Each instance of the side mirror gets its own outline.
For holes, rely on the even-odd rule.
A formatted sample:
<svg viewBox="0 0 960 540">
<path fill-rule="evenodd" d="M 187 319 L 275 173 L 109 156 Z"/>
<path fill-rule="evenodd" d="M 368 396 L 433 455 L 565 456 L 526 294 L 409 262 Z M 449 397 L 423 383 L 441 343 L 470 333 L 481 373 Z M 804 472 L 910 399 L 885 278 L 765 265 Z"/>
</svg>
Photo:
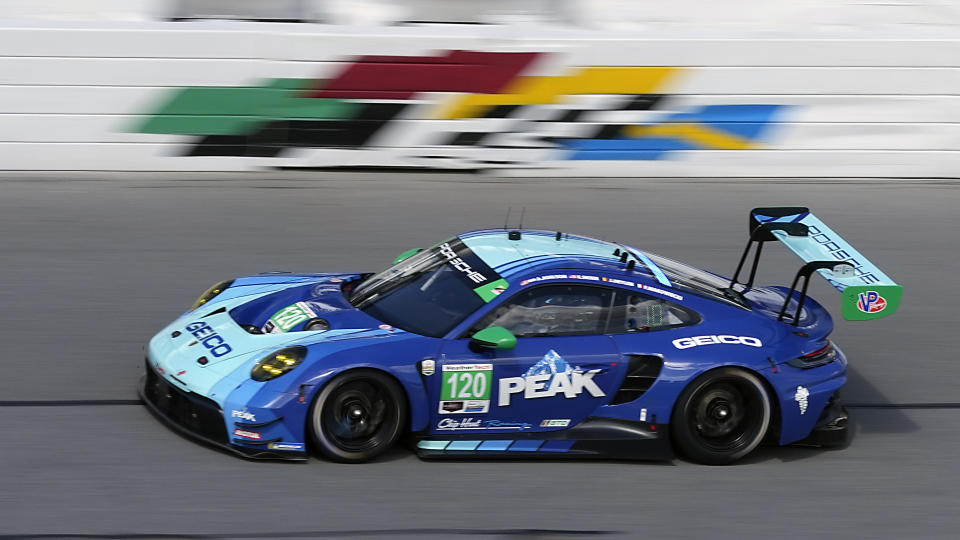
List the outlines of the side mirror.
<svg viewBox="0 0 960 540">
<path fill-rule="evenodd" d="M 510 331 L 501 326 L 492 326 L 476 332 L 471 339 L 471 345 L 484 348 L 508 350 L 515 348 L 517 339 Z"/>
<path fill-rule="evenodd" d="M 399 255 L 395 258 L 392 264 L 397 264 L 405 260 L 418 253 L 423 250 L 420 248 L 416 248 L 405 251 Z"/>
</svg>

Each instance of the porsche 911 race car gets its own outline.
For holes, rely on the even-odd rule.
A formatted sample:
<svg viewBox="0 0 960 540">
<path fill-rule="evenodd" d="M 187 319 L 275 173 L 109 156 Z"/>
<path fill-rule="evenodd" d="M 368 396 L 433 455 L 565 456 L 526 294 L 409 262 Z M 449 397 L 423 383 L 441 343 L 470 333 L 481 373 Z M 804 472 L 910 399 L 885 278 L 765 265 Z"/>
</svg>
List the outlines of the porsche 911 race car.
<svg viewBox="0 0 960 540">
<path fill-rule="evenodd" d="M 306 459 L 311 449 L 334 461 L 359 462 L 375 458 L 404 437 L 421 457 L 594 457 L 668 459 L 677 451 L 692 461 L 724 465 L 741 459 L 763 443 L 830 445 L 844 442 L 848 418 L 836 395 L 845 382 L 846 357 L 828 338 L 834 325 L 826 309 L 805 294 L 812 273 L 819 273 L 842 294 L 842 315 L 851 320 L 869 320 L 894 313 L 903 289 L 805 208 L 757 208 L 750 212 L 750 237 L 732 279 L 627 246 L 559 232 L 498 229 L 464 233 L 426 249 L 405 251 L 390 267 L 376 274 L 263 274 L 221 282 L 203 293 L 194 306 L 149 341 L 141 398 L 157 416 L 186 433 L 249 457 Z M 777 239 L 805 261 L 790 286 L 753 286 L 763 245 Z"/>
</svg>

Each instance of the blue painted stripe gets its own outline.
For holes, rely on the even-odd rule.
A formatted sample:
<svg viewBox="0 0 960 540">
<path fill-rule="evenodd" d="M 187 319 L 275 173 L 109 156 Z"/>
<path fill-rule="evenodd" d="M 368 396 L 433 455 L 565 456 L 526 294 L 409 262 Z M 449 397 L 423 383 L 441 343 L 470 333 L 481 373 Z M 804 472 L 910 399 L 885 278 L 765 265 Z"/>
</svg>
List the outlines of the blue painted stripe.
<svg viewBox="0 0 960 540">
<path fill-rule="evenodd" d="M 449 445 L 444 449 L 447 451 L 453 451 L 457 450 L 462 451 L 473 451 L 480 445 L 481 441 L 451 441 Z"/>
<path fill-rule="evenodd" d="M 481 443 L 477 450 L 482 451 L 506 451 L 510 444 L 515 441 L 509 440 L 486 440 Z"/>
<path fill-rule="evenodd" d="M 450 445 L 450 441 L 437 441 L 423 440 L 418 442 L 417 446 L 422 449 L 429 450 L 444 450 L 449 443 Z"/>
<path fill-rule="evenodd" d="M 519 440 L 514 442 L 509 448 L 509 451 L 537 451 L 544 442 L 543 440 Z"/>
<path fill-rule="evenodd" d="M 632 251 L 632 253 L 636 256 L 648 267 L 655 277 L 657 281 L 666 286 L 673 286 L 666 275 L 651 259 L 641 252 Z"/>
<path fill-rule="evenodd" d="M 540 449 L 541 452 L 557 452 L 559 453 L 568 452 L 576 441 L 572 440 L 549 440 Z"/>
</svg>

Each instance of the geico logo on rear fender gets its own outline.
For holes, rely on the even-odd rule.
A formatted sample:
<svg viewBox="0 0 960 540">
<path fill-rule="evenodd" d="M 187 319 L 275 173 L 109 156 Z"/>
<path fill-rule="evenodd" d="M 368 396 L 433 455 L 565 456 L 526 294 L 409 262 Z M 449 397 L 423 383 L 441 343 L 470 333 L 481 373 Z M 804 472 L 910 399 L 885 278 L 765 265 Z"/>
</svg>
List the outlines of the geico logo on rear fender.
<svg viewBox="0 0 960 540">
<path fill-rule="evenodd" d="M 723 344 L 734 345 L 744 345 L 754 347 L 762 347 L 763 345 L 760 339 L 753 337 L 745 336 L 723 335 L 705 335 L 703 336 L 696 336 L 676 339 L 671 342 L 678 349 L 685 349 L 703 345 Z"/>
</svg>

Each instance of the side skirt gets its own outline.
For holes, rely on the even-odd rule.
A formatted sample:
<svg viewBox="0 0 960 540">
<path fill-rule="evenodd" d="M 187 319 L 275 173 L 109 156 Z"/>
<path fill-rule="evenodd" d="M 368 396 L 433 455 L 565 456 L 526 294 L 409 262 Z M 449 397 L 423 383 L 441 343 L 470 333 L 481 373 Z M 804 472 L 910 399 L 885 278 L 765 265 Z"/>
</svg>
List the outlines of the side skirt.
<svg viewBox="0 0 960 540">
<path fill-rule="evenodd" d="M 434 434 L 414 433 L 410 442 L 418 456 L 425 459 L 486 458 L 526 459 L 593 458 L 639 460 L 672 460 L 674 456 L 669 437 L 668 424 L 653 424 L 613 419 L 589 418 L 572 428 L 558 431 L 523 434 L 492 434 L 466 433 Z"/>
</svg>

